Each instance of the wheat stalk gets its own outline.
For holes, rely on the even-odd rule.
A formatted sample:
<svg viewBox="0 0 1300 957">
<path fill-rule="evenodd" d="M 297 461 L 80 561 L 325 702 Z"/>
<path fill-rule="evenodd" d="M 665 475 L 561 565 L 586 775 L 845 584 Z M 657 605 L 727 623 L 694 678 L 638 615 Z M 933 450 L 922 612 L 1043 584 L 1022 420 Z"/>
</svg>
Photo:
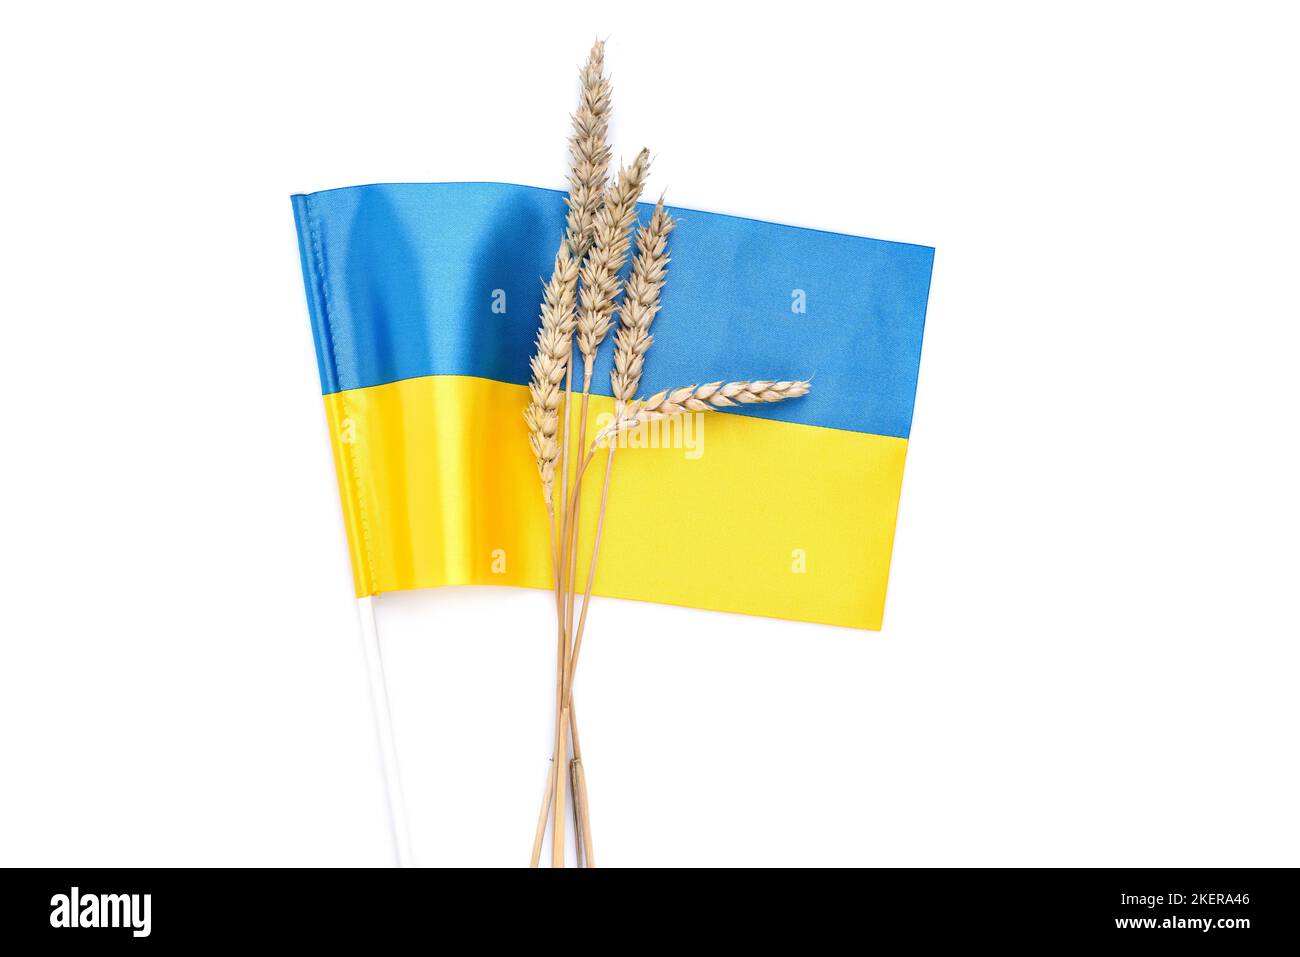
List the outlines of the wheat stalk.
<svg viewBox="0 0 1300 957">
<path fill-rule="evenodd" d="M 564 708 L 568 650 L 564 596 L 567 592 L 556 529 L 553 487 L 556 461 L 563 451 L 561 502 L 566 498 L 569 431 L 566 427 L 560 440 L 561 381 L 567 418 L 572 380 L 572 339 L 576 321 L 577 290 L 582 260 L 593 240 L 596 218 L 611 155 L 606 141 L 610 108 L 610 83 L 604 75 L 604 44 L 596 41 L 580 74 L 581 88 L 579 106 L 572 118 L 568 206 L 565 234 L 556 255 L 551 279 L 544 288 L 536 353 L 530 362 L 529 402 L 524 413 L 550 523 L 557 610 L 557 724 L 551 774 L 530 863 L 537 867 L 547 813 L 554 807 L 555 839 L 563 863 L 563 783 L 566 776 L 554 772 L 567 755 L 564 725 L 566 718 L 573 738 L 575 759 L 580 759 L 575 711 Z M 587 802 L 580 802 L 584 816 Z"/>
<path fill-rule="evenodd" d="M 626 261 L 629 244 L 629 230 L 636 218 L 636 206 L 649 165 L 649 152 L 643 149 L 631 163 L 621 169 L 615 181 L 606 191 L 594 218 L 590 245 L 582 264 L 577 320 L 578 343 L 584 359 L 582 398 L 579 414 L 578 450 L 584 447 L 592 370 L 596 351 L 608 332 L 621 283 L 619 275 Z M 568 658 L 573 625 L 577 563 L 576 544 L 580 519 L 579 497 L 580 473 L 575 471 L 572 483 L 571 506 L 565 509 L 559 550 L 563 569 L 561 627 L 565 636 L 563 652 L 565 660 L 560 666 L 561 682 L 560 700 L 567 703 L 570 693 L 567 683 L 571 674 Z M 555 834 L 562 834 L 563 775 L 557 774 L 555 785 Z M 558 842 L 553 845 L 553 866 L 563 866 L 563 848 Z M 566 380 L 566 416 L 571 389 L 571 378 Z M 564 743 L 562 731 L 558 741 L 561 756 Z M 564 450 L 567 477 L 568 449 Z M 575 775 L 574 781 L 586 781 Z"/>
<path fill-rule="evenodd" d="M 565 241 L 581 264 L 598 238 L 598 213 L 605 194 L 605 181 L 611 153 L 606 140 L 611 97 L 610 84 L 603 74 L 603 42 L 596 41 L 581 75 L 581 103 L 573 118 L 574 131 L 570 139 L 571 166 Z M 569 751 L 565 738 L 566 720 L 572 740 L 574 761 L 582 760 L 575 713 L 569 705 L 572 699 L 565 685 L 568 673 L 570 603 L 564 599 L 572 589 L 572 567 L 566 556 L 572 546 L 561 531 L 556 553 L 557 621 L 557 720 L 555 761 L 563 761 Z M 553 797 L 553 837 L 552 866 L 564 867 L 564 799 L 566 780 L 557 763 Z M 565 342 L 570 358 L 565 371 L 565 422 L 563 446 L 562 501 L 567 490 L 572 387 L 573 383 L 572 329 L 570 325 Z M 579 863 L 583 863 L 582 833 L 590 834 L 586 796 L 574 791 L 574 809 L 579 814 L 578 841 Z M 586 396 L 584 392 L 578 448 L 585 442 Z M 561 529 L 570 524 L 567 511 L 562 518 Z M 573 776 L 570 780 L 574 785 L 580 780 Z M 585 791 L 585 778 L 580 779 Z"/>
<path fill-rule="evenodd" d="M 571 159 L 565 233 L 544 295 L 525 416 L 550 520 L 557 614 L 557 706 L 554 749 L 531 861 L 536 867 L 548 817 L 552 823 L 552 866 L 564 866 L 565 790 L 572 789 L 580 861 L 594 867 L 585 785 L 571 689 L 587 617 L 606 511 L 614 444 L 610 442 L 597 529 L 576 634 L 573 627 L 581 478 L 603 440 L 646 422 L 690 411 L 709 411 L 730 406 L 781 401 L 806 394 L 811 386 L 801 381 L 716 382 L 665 391 L 640 401 L 635 399 L 667 269 L 667 239 L 675 225 L 660 199 L 648 224 L 636 231 L 636 253 L 621 304 L 621 272 L 627 261 L 638 202 L 649 167 L 649 151 L 643 150 L 606 186 L 610 152 L 606 141 L 610 109 L 610 86 L 603 73 L 603 43 L 596 42 L 581 73 L 582 92 L 569 143 Z M 586 445 L 586 417 L 592 372 L 597 351 L 613 325 L 616 312 L 619 321 L 611 383 L 616 402 L 615 421 Z M 575 330 L 583 360 L 582 400 L 576 460 L 569 468 L 574 361 L 572 343 Z M 553 492 L 557 459 L 561 464 L 561 488 L 558 503 Z M 563 763 L 569 755 L 567 733 L 573 736 L 573 758 L 565 775 Z"/>
<path fill-rule="evenodd" d="M 618 312 L 619 320 L 611 379 L 612 390 L 616 401 L 616 420 L 622 416 L 627 404 L 633 401 L 643 370 L 644 356 L 654 341 L 648 330 L 660 309 L 660 294 L 665 281 L 670 258 L 667 253 L 667 240 L 676 223 L 666 210 L 661 196 L 648 223 L 638 229 L 632 268 Z M 570 691 L 585 628 L 606 515 L 614 449 L 610 444 L 602 486 L 597 525 L 583 598 L 570 658 L 568 683 Z"/>
<path fill-rule="evenodd" d="M 579 414 L 578 441 L 579 455 L 585 444 L 591 379 L 596 352 L 609 330 L 622 283 L 620 276 L 630 245 L 630 228 L 636 219 L 636 207 L 649 166 L 649 153 L 644 148 L 631 163 L 621 168 L 615 181 L 606 192 L 603 202 L 595 216 L 591 246 L 581 268 L 581 283 L 576 324 L 578 343 L 584 362 L 582 396 Z M 561 534 L 560 554 L 564 562 L 565 594 L 563 624 L 565 632 L 572 635 L 577 557 L 575 546 L 580 524 L 580 499 L 577 493 L 579 475 L 574 473 L 573 509 L 566 509 Z M 565 447 L 566 468 L 569 452 Z M 566 385 L 566 403 L 570 395 Z"/>
<path fill-rule="evenodd" d="M 727 406 L 784 401 L 806 395 L 811 389 L 808 381 L 780 381 L 753 380 L 727 383 L 718 382 L 663 391 L 641 402 L 625 401 L 618 395 L 619 384 L 615 385 L 616 397 L 625 413 L 596 435 L 582 468 L 589 464 L 602 440 L 618 432 L 637 427 L 644 422 L 690 411 L 710 411 Z M 569 674 L 566 684 L 570 691 L 585 628 L 605 519 L 614 449 L 612 441 L 608 451 L 597 527 L 577 629 L 569 664 Z M 626 337 L 629 352 L 633 342 L 645 341 L 647 349 L 651 340 L 647 333 L 638 338 Z M 658 289 L 651 300 L 648 323 L 658 309 Z M 667 260 L 661 247 L 658 253 L 666 267 Z"/>
</svg>

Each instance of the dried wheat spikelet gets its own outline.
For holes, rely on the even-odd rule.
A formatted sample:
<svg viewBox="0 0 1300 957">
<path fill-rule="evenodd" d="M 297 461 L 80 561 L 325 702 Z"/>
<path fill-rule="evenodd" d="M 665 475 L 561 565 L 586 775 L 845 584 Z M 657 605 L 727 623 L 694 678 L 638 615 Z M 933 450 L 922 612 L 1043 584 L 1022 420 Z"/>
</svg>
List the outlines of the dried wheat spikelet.
<svg viewBox="0 0 1300 957">
<path fill-rule="evenodd" d="M 596 215 L 593 242 L 581 269 L 581 287 L 577 322 L 578 342 L 588 371 L 597 350 L 609 330 L 620 284 L 618 275 L 626 262 L 630 241 L 629 231 L 636 218 L 636 207 L 649 166 L 649 152 L 643 149 L 632 162 L 621 169 L 614 183 L 610 186 Z"/>
<path fill-rule="evenodd" d="M 529 403 L 523 412 L 529 429 L 529 441 L 536 460 L 547 506 L 551 505 L 555 466 L 560 452 L 557 438 L 559 407 L 571 351 L 576 281 L 579 268 L 567 245 L 563 244 L 557 254 L 551 279 L 544 288 L 540 328 L 537 335 L 537 351 L 530 361 Z"/>
<path fill-rule="evenodd" d="M 569 210 L 566 222 L 566 239 L 575 258 L 581 262 L 593 239 L 595 219 L 603 194 L 611 153 L 607 138 L 611 101 L 611 85 L 604 75 L 604 42 L 598 40 L 593 46 L 586 64 L 581 72 L 581 92 L 579 108 L 573 117 L 573 130 L 569 143 L 571 164 L 568 195 L 566 201 Z"/>
<path fill-rule="evenodd" d="M 726 383 L 716 382 L 662 391 L 647 399 L 629 403 L 623 416 L 617 419 L 598 434 L 593 443 L 593 447 L 614 433 L 638 427 L 642 423 L 690 411 L 704 412 L 741 404 L 772 403 L 800 397 L 810 392 L 811 384 L 806 381 L 780 381 L 755 380 Z"/>
<path fill-rule="evenodd" d="M 670 259 L 667 253 L 667 239 L 676 223 L 666 211 L 661 197 L 648 223 L 638 230 L 632 269 L 625 288 L 623 300 L 618 310 L 619 318 L 611 380 L 613 394 L 618 403 L 615 417 L 621 417 L 627 404 L 633 401 L 641 378 L 645 353 L 653 342 L 649 329 L 660 308 L 660 293 L 666 278 L 666 272 Z"/>
<path fill-rule="evenodd" d="M 565 236 L 556 255 L 551 279 L 544 287 L 536 354 L 531 359 L 530 401 L 524 413 L 547 507 L 552 504 L 555 467 L 560 451 L 557 439 L 560 397 L 571 358 L 577 290 L 581 259 L 594 233 L 596 215 L 611 155 L 606 139 L 610 106 L 610 85 L 603 73 L 603 41 L 594 43 L 582 72 L 579 108 L 572 117 L 570 188 Z"/>
</svg>

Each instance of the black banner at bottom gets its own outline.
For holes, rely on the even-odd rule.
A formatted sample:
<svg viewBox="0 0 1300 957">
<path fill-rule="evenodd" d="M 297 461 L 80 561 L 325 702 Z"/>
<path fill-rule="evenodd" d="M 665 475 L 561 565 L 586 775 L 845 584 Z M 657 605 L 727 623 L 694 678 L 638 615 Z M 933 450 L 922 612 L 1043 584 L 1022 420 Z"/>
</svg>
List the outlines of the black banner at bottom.
<svg viewBox="0 0 1300 957">
<path fill-rule="evenodd" d="M 765 944 L 837 945 L 889 940 L 962 943 L 1086 943 L 1223 947 L 1286 946 L 1295 938 L 1296 870 L 1000 869 L 996 870 L 620 871 L 544 875 L 502 871 L 224 870 L 196 869 L 153 870 L 5 870 L 0 912 L 5 939 L 41 945 L 78 943 L 99 948 L 258 943 L 343 946 L 417 940 L 432 948 L 472 941 L 471 946 L 501 946 L 516 939 L 537 946 L 735 946 L 748 939 Z"/>
</svg>

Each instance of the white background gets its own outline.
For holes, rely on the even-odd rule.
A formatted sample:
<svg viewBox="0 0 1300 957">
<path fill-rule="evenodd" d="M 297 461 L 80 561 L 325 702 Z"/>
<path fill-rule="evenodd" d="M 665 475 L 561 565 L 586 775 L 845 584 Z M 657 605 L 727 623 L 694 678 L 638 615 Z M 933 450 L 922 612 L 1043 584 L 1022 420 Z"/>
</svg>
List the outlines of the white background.
<svg viewBox="0 0 1300 957">
<path fill-rule="evenodd" d="M 1296 606 L 1298 291 L 1295 25 L 1277 8 L 1252 4 L 776 5 L 648 4 L 84 4 L 7 9 L 1 34 L 4 200 L 0 206 L 3 439 L 0 863 L 55 865 L 385 865 L 390 855 L 348 568 L 288 194 L 371 181 L 498 180 L 561 187 L 576 69 L 594 35 L 609 36 L 618 155 L 649 144 L 657 155 L 649 191 L 679 204 L 938 247 L 884 632 L 877 634 L 611 601 L 596 603 L 578 687 L 599 862 L 605 865 L 1300 865 Z M 418 859 L 429 866 L 525 863 L 549 752 L 553 664 L 545 593 L 460 588 L 382 598 L 380 619 Z"/>
</svg>

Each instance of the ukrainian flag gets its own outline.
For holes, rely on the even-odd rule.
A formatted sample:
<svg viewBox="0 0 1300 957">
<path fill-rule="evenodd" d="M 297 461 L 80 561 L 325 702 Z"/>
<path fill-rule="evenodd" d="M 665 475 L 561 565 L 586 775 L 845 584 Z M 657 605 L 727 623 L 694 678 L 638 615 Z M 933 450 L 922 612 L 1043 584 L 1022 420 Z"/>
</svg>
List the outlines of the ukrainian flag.
<svg viewBox="0 0 1300 957">
<path fill-rule="evenodd" d="M 933 249 L 675 208 L 672 259 L 640 393 L 727 378 L 813 379 L 813 393 L 796 401 L 710 413 L 617 454 L 595 592 L 602 595 L 879 630 L 917 379 Z M 562 192 L 495 183 L 369 185 L 293 196 L 302 265 L 358 596 L 441 585 L 484 584 L 553 588 L 547 522 L 523 416 L 541 294 L 565 222 Z M 608 344 L 596 369 L 590 428 L 610 413 Z M 600 481 L 585 482 L 584 516 L 596 515 Z M 582 555 L 589 555 L 594 521 L 586 521 Z"/>
</svg>

